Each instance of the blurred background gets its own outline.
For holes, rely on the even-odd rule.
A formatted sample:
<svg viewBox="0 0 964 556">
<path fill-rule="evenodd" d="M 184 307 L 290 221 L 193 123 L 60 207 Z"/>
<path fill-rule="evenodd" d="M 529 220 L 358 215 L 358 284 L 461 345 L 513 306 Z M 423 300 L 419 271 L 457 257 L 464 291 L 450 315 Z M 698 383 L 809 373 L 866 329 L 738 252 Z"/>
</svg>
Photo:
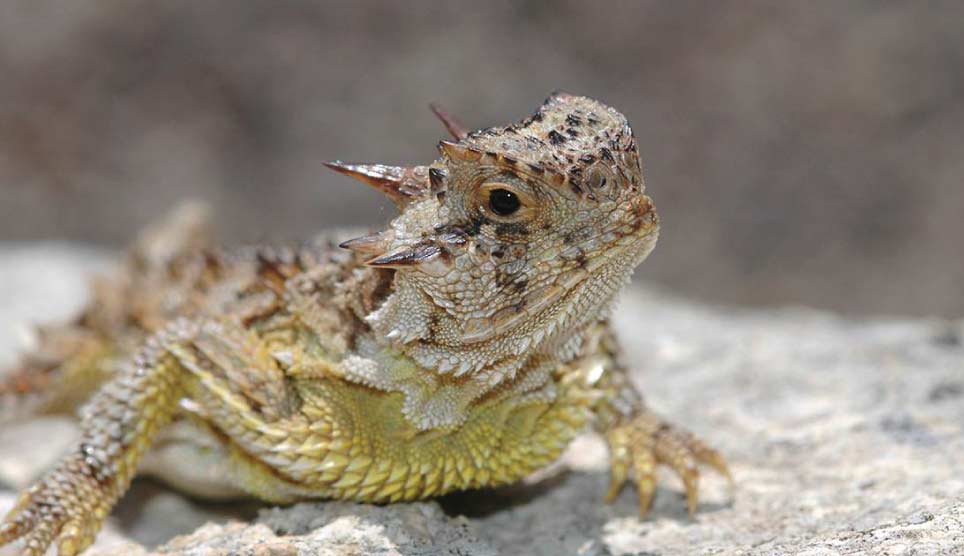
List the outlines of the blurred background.
<svg viewBox="0 0 964 556">
<path fill-rule="evenodd" d="M 661 243 L 640 272 L 640 280 L 710 302 L 762 305 L 801 304 L 853 313 L 964 316 L 964 1 L 647 2 L 404 2 L 267 0 L 246 2 L 13 0 L 0 3 L 0 241 L 71 239 L 119 248 L 145 223 L 188 197 L 213 203 L 220 237 L 227 243 L 303 238 L 326 226 L 376 226 L 395 213 L 377 194 L 323 168 L 322 160 L 341 159 L 402 164 L 429 162 L 443 131 L 425 106 L 438 101 L 474 128 L 506 123 L 528 116 L 554 88 L 592 96 L 621 109 L 633 123 L 647 171 L 647 184 L 664 220 Z"/>
</svg>

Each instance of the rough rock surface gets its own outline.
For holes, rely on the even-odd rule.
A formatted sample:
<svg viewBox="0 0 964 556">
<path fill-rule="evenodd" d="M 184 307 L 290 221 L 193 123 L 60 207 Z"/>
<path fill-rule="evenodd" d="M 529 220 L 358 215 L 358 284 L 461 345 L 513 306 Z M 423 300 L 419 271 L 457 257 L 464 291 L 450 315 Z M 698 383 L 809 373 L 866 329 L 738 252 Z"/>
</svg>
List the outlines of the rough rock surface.
<svg viewBox="0 0 964 556">
<path fill-rule="evenodd" d="M 722 480 L 707 473 L 698 515 L 690 520 L 675 478 L 666 475 L 649 520 L 636 520 L 634 492 L 627 488 L 613 505 L 599 501 L 607 483 L 605 449 L 593 435 L 578 439 L 560 464 L 521 485 L 495 491 L 462 493 L 433 502 L 382 507 L 324 502 L 271 510 L 252 504 L 211 504 L 187 499 L 149 481 L 139 481 L 117 510 L 90 555 L 153 554 L 204 556 L 242 554 L 273 556 L 366 554 L 403 555 L 583 555 L 798 554 L 818 556 L 841 554 L 958 554 L 964 552 L 964 321 L 882 319 L 855 321 L 801 308 L 762 311 L 700 306 L 639 288 L 626 296 L 616 317 L 639 383 L 652 406 L 710 440 L 728 456 L 738 485 L 731 496 Z M 0 365 L 14 357 L 16 323 L 59 317 L 79 304 L 84 274 L 104 261 L 91 252 L 48 246 L 25 249 L 0 246 Z M 0 437 L 0 512 L 12 504 L 12 491 L 49 463 L 70 439 L 74 428 L 64 420 L 44 419 L 1 428 Z"/>
</svg>

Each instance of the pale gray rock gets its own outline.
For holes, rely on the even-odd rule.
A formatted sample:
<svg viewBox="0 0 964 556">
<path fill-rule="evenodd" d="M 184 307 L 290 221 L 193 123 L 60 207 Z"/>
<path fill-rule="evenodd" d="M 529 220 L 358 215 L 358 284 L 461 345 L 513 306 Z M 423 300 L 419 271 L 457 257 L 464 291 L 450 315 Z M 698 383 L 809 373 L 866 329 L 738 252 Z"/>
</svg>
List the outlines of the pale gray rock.
<svg viewBox="0 0 964 556">
<path fill-rule="evenodd" d="M 728 456 L 737 484 L 732 494 L 721 478 L 705 474 L 698 516 L 688 518 L 678 482 L 667 472 L 648 520 L 637 520 L 634 490 L 627 488 L 612 505 L 600 502 L 607 483 L 605 446 L 592 434 L 578 439 L 559 464 L 520 485 L 493 491 L 454 494 L 439 501 L 382 507 L 329 501 L 254 512 L 254 505 L 206 504 L 190 500 L 150 482 L 139 481 L 117 510 L 90 554 L 262 555 L 353 554 L 420 555 L 725 555 L 954 554 L 964 553 L 964 321 L 881 318 L 856 321 L 802 308 L 752 311 L 694 304 L 638 288 L 625 297 L 615 318 L 637 381 L 653 408 L 711 441 Z M 75 249 L 43 247 L 39 249 L 0 249 L 0 328 L 11 330 L 25 321 L 64 317 L 64 307 L 78 307 L 86 272 L 98 265 Z M 55 457 L 76 431 L 68 424 L 52 420 L 6 425 L 0 431 L 0 482 L 11 488 L 0 496 L 0 513 L 12 503 L 12 489 Z M 0 361 L 12 361 L 14 343 L 1 338 Z"/>
</svg>

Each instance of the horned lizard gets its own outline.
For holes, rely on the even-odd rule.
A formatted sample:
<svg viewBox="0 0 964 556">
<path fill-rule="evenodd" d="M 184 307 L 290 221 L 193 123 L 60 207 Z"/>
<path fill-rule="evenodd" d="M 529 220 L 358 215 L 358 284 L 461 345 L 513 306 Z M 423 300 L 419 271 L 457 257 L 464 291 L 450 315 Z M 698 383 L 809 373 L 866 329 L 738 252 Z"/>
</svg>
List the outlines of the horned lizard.
<svg viewBox="0 0 964 556">
<path fill-rule="evenodd" d="M 591 424 L 609 441 L 612 475 L 609 499 L 630 479 L 636 483 L 641 516 L 651 507 L 658 463 L 670 466 L 683 480 L 690 512 L 695 511 L 701 462 L 729 475 L 720 453 L 649 411 L 629 381 L 607 316 L 618 292 L 655 245 L 660 222 L 644 186 L 635 138 L 623 114 L 588 98 L 556 92 L 532 116 L 516 124 L 470 132 L 443 111 L 435 110 L 456 140 L 439 142 L 440 158 L 428 166 L 329 163 L 330 168 L 360 179 L 388 195 L 401 211 L 386 230 L 341 242 L 339 251 L 329 237 L 294 247 L 217 250 L 209 245 L 199 211 L 185 210 L 147 231 L 135 244 L 122 271 L 95 284 L 90 304 L 76 321 L 41 330 L 41 348 L 27 357 L 1 390 L 40 411 L 73 411 L 91 394 L 80 410 L 81 438 L 59 463 L 22 494 L 0 528 L 0 546 L 21 539 L 27 556 L 40 556 L 54 543 L 60 556 L 75 555 L 91 544 L 100 526 L 134 476 L 162 446 L 177 445 L 179 455 L 154 469 L 178 487 L 213 496 L 242 492 L 272 503 L 328 498 L 387 503 L 514 482 L 554 461 L 575 435 Z"/>
</svg>

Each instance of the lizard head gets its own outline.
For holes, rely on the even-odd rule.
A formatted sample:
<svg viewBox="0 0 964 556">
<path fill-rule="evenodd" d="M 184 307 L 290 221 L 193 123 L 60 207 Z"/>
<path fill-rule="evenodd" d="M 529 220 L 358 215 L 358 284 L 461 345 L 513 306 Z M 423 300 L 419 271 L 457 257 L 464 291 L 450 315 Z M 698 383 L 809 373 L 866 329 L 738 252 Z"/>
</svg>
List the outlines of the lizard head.
<svg viewBox="0 0 964 556">
<path fill-rule="evenodd" d="M 408 304 L 410 325 L 395 326 L 386 333 L 402 342 L 428 339 L 449 345 L 470 345 L 520 333 L 550 338 L 558 328 L 596 319 L 652 248 L 658 233 L 658 218 L 644 188 L 641 165 L 633 133 L 624 116 L 613 109 L 589 98 L 557 93 L 550 96 L 534 115 L 516 124 L 465 133 L 446 115 L 441 116 L 458 140 L 439 143 L 440 158 L 432 165 L 405 168 L 376 165 L 329 164 L 335 169 L 363 179 L 389 195 L 403 210 L 387 230 L 342 244 L 360 254 L 369 266 L 396 269 L 396 287 L 424 297 L 438 311 L 430 319 Z M 550 328 L 539 335 L 533 328 L 539 322 Z"/>
</svg>

